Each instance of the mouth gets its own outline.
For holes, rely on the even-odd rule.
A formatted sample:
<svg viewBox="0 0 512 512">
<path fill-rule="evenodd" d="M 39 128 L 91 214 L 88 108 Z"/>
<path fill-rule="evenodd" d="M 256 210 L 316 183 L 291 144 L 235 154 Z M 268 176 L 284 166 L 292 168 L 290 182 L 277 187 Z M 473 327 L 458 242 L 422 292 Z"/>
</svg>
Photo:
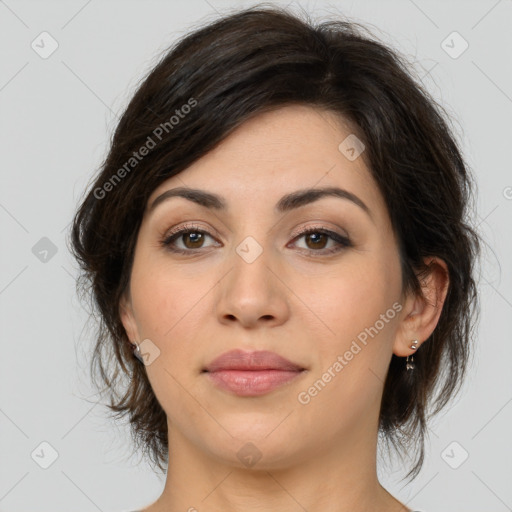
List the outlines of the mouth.
<svg viewBox="0 0 512 512">
<path fill-rule="evenodd" d="M 270 392 L 288 383 L 306 372 L 306 368 L 294 363 L 275 353 L 267 351 L 247 352 L 240 350 L 235 350 L 225 353 L 215 359 L 202 370 L 213 384 L 222 389 L 239 396 L 259 396 Z"/>
<path fill-rule="evenodd" d="M 255 351 L 249 352 L 238 349 L 224 353 L 209 363 L 203 370 L 210 373 L 229 370 L 250 371 L 276 370 L 283 371 L 297 371 L 304 370 L 305 368 L 271 351 Z"/>
</svg>

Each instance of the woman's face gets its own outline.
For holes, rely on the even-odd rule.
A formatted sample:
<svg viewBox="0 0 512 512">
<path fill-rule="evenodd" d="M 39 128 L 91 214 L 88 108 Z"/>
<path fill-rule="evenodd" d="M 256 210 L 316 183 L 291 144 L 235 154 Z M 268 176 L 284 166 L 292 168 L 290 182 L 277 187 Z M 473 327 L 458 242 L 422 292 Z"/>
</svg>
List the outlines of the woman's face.
<svg viewBox="0 0 512 512">
<path fill-rule="evenodd" d="M 146 359 L 146 371 L 157 398 L 168 416 L 170 447 L 177 440 L 225 462 L 241 466 L 257 459 L 260 468 L 279 468 L 326 452 L 348 449 L 375 435 L 384 380 L 393 351 L 397 352 L 402 306 L 402 285 L 398 251 L 384 200 L 358 152 L 362 149 L 334 114 L 304 106 L 291 106 L 257 116 L 240 127 L 212 151 L 184 171 L 162 183 L 150 196 L 137 241 L 129 294 L 122 307 L 122 319 L 131 341 L 140 343 Z M 243 352 L 271 351 L 295 364 L 300 370 L 259 369 L 204 371 L 216 357 L 236 348 Z M 178 195 L 160 196 L 170 190 L 190 193 L 191 188 L 219 198 L 197 201 Z M 336 193 L 319 194 L 323 190 L 341 189 Z"/>
</svg>

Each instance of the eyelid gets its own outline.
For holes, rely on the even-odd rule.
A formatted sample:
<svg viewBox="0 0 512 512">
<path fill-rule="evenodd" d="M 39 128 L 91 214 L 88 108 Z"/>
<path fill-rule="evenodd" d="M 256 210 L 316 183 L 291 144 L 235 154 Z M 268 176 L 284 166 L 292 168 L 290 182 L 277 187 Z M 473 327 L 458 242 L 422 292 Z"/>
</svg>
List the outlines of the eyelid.
<svg viewBox="0 0 512 512">
<path fill-rule="evenodd" d="M 333 233 L 342 238 L 346 238 L 348 241 L 349 237 L 348 234 L 337 233 L 336 228 L 329 227 L 324 224 L 320 224 L 318 225 L 314 225 L 300 228 L 291 235 L 293 240 L 299 236 L 309 233 L 313 232 L 316 230 L 321 231 L 325 231 L 331 233 Z"/>
<path fill-rule="evenodd" d="M 214 235 L 219 237 L 219 234 L 212 228 L 207 228 L 196 223 L 192 222 L 190 223 L 180 224 L 164 232 L 163 238 L 166 239 L 177 233 L 186 230 L 201 232 L 209 235 L 213 237 Z"/>
</svg>

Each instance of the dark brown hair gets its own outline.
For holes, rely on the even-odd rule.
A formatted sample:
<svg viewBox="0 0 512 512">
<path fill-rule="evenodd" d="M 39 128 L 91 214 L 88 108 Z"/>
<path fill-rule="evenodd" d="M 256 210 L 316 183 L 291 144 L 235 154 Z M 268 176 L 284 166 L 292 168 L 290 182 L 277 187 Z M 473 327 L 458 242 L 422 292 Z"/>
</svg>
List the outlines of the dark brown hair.
<svg viewBox="0 0 512 512">
<path fill-rule="evenodd" d="M 408 476 L 416 477 L 422 465 L 428 415 L 437 413 L 459 389 L 467 367 L 478 301 L 473 273 L 480 248 L 479 236 L 467 222 L 473 181 L 449 126 L 446 113 L 413 77 L 406 60 L 374 37 L 362 26 L 342 19 L 315 24 L 278 7 L 265 5 L 232 13 L 188 34 L 167 51 L 138 88 L 117 125 L 107 157 L 76 213 L 71 234 L 72 250 L 82 269 L 78 290 L 89 294 L 99 315 L 98 335 L 91 365 L 93 379 L 99 376 L 110 396 L 110 409 L 120 416 L 128 414 L 134 443 L 160 467 L 168 462 L 167 418 L 149 383 L 144 366 L 135 359 L 119 315 L 119 302 L 129 283 L 136 239 L 148 198 L 160 183 L 179 173 L 213 148 L 237 127 L 255 115 L 295 103 L 335 112 L 366 145 L 363 157 L 384 198 L 399 245 L 404 292 L 421 294 L 420 279 L 430 269 L 422 263 L 425 256 L 436 256 L 447 262 L 450 284 L 443 310 L 434 332 L 415 354 L 416 371 L 406 373 L 403 358 L 393 355 L 385 383 L 380 415 L 380 434 L 400 452 L 414 449 L 415 457 Z M 120 377 L 129 376 L 126 386 Z"/>
</svg>

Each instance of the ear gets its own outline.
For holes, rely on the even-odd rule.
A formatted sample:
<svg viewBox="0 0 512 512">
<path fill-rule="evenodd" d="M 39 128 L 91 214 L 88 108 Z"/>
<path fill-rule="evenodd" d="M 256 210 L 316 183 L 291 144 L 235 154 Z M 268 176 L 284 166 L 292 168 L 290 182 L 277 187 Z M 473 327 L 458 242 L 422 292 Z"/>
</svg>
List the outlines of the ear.
<svg viewBox="0 0 512 512">
<path fill-rule="evenodd" d="M 415 350 L 410 348 L 413 341 L 418 340 L 418 348 L 431 335 L 438 323 L 449 286 L 449 273 L 446 263 L 441 259 L 434 257 L 429 257 L 423 261 L 430 267 L 426 276 L 420 275 L 421 295 L 410 295 L 406 299 L 401 321 L 397 331 L 393 347 L 393 353 L 398 356 L 403 357 L 414 354 Z"/>
<path fill-rule="evenodd" d="M 121 320 L 126 332 L 127 336 L 131 343 L 137 343 L 140 339 L 137 324 L 136 322 L 130 297 L 126 294 L 123 294 L 119 304 L 119 313 Z"/>
</svg>

